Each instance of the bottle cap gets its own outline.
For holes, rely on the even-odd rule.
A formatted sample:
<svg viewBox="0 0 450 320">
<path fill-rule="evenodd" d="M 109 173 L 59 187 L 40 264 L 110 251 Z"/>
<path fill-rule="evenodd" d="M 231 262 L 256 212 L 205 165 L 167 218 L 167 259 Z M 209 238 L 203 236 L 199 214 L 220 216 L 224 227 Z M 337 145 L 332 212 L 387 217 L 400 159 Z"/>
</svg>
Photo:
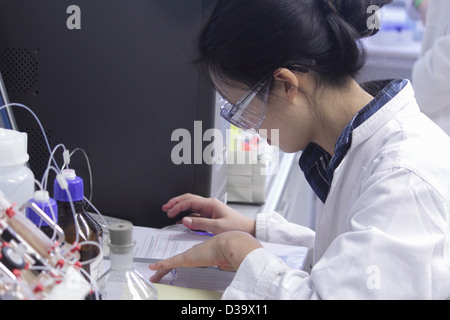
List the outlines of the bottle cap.
<svg viewBox="0 0 450 320">
<path fill-rule="evenodd" d="M 68 189 L 74 202 L 81 201 L 84 199 L 84 184 L 82 178 L 77 176 L 75 170 L 70 169 L 62 170 L 62 175 L 66 180 L 68 184 Z M 54 200 L 64 202 L 69 202 L 70 200 L 67 194 L 66 190 L 62 189 L 56 178 L 54 184 Z"/>
<path fill-rule="evenodd" d="M 12 248 L 8 246 L 3 246 L 1 250 L 1 260 L 2 262 L 7 268 L 11 270 L 18 269 L 18 270 L 23 269 L 26 267 L 26 263 L 24 259 L 23 255 L 24 254 L 19 251 L 17 251 Z"/>
<path fill-rule="evenodd" d="M 21 165 L 25 164 L 29 160 L 29 156 L 27 153 L 27 135 L 28 134 L 16 131 L 0 128 L 0 167 L 7 167 Z"/>
<path fill-rule="evenodd" d="M 133 224 L 130 222 L 125 222 L 127 221 L 119 223 L 113 224 L 109 226 L 109 233 L 111 245 L 116 246 L 129 246 L 134 244 L 132 237 L 133 233 Z"/>
<path fill-rule="evenodd" d="M 49 218 L 58 223 L 58 211 L 57 204 L 55 200 L 50 198 L 47 191 L 36 191 L 34 198 L 29 201 L 35 203 Z M 26 211 L 26 215 L 28 219 L 32 221 L 35 225 L 44 227 L 49 225 L 43 220 L 42 220 L 40 216 L 34 212 L 31 208 L 27 207 Z"/>
<path fill-rule="evenodd" d="M 37 190 L 39 191 L 35 191 L 34 198 L 35 201 L 41 203 L 48 201 L 50 199 L 49 192 L 47 191 L 41 190 Z"/>
<path fill-rule="evenodd" d="M 75 180 L 76 178 L 76 173 L 74 169 L 66 169 L 62 171 L 62 173 L 63 177 L 67 180 Z"/>
</svg>

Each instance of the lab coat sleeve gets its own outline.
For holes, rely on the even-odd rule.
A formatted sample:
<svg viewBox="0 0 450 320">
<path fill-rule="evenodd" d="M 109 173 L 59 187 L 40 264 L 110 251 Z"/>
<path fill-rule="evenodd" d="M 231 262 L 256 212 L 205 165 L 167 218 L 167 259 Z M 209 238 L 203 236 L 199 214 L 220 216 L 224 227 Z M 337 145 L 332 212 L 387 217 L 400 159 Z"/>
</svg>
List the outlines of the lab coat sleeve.
<svg viewBox="0 0 450 320">
<path fill-rule="evenodd" d="M 431 115 L 450 107 L 450 77 L 448 76 L 450 73 L 450 33 L 437 39 L 434 44 L 416 63 L 413 69 L 412 81 L 415 89 L 416 97 L 419 105 L 424 112 Z"/>
<path fill-rule="evenodd" d="M 313 248 L 314 242 L 315 232 L 309 228 L 289 222 L 276 212 L 269 214 L 258 214 L 256 220 L 256 238 L 261 241 L 273 243 L 285 244 Z"/>
<path fill-rule="evenodd" d="M 348 216 L 348 232 L 340 234 L 328 247 L 324 254 L 314 266 L 310 274 L 299 270 L 291 269 L 280 260 L 264 249 L 255 250 L 246 257 L 238 270 L 234 280 L 224 293 L 223 299 L 416 299 L 445 298 L 449 296 L 448 285 L 443 285 L 450 282 L 449 255 L 445 247 L 448 222 L 448 208 L 440 193 L 420 177 L 404 168 L 378 174 L 370 181 L 365 183 L 361 194 L 354 204 Z M 446 289 L 439 290 L 439 286 Z"/>
<path fill-rule="evenodd" d="M 276 299 L 280 300 L 301 299 L 319 299 L 313 287 L 312 281 L 308 274 L 304 271 L 291 269 L 280 259 L 265 249 L 261 248 L 254 251 L 247 256 L 242 263 L 232 283 L 225 291 L 222 298 L 225 300 L 253 300 Z"/>
</svg>

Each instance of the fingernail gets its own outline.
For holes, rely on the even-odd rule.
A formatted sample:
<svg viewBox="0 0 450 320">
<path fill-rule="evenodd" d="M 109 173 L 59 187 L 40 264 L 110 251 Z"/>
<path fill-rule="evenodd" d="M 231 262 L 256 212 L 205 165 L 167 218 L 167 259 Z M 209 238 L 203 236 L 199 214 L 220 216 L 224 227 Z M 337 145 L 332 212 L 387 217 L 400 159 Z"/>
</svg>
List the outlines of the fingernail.
<svg viewBox="0 0 450 320">
<path fill-rule="evenodd" d="M 183 220 L 186 225 L 192 225 L 193 222 L 191 218 L 184 218 L 184 220 Z"/>
</svg>

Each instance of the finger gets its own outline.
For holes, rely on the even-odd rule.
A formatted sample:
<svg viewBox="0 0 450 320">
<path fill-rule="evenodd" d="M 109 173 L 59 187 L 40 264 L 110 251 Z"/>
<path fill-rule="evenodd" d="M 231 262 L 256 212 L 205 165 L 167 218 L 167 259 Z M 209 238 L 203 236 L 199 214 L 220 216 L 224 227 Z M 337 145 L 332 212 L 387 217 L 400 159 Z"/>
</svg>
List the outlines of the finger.
<svg viewBox="0 0 450 320">
<path fill-rule="evenodd" d="M 169 218 L 174 218 L 184 212 L 192 212 L 193 208 L 193 207 L 200 208 L 201 208 L 194 199 L 190 198 L 186 198 L 188 199 L 183 199 L 172 206 L 170 209 L 166 211 Z"/>
<path fill-rule="evenodd" d="M 183 224 L 183 221 L 184 217 L 182 214 L 180 217 L 180 220 L 178 220 L 177 219 L 176 224 Z M 193 213 L 187 216 L 188 217 L 201 217 L 201 215 L 199 214 Z"/>
<path fill-rule="evenodd" d="M 163 211 L 167 212 L 169 210 L 175 205 L 190 196 L 190 194 L 185 194 L 171 199 L 165 204 L 162 207 Z"/>
<path fill-rule="evenodd" d="M 174 218 L 181 213 L 186 211 L 195 212 L 203 216 L 207 217 L 211 216 L 212 209 L 211 203 L 208 199 L 196 196 L 190 196 L 192 197 L 187 197 L 178 202 L 174 205 L 167 212 L 168 218 Z"/>
<path fill-rule="evenodd" d="M 154 275 L 150 277 L 150 281 L 153 283 L 157 283 L 161 281 L 164 276 L 168 274 L 171 270 L 170 269 L 168 270 L 161 270 L 157 271 Z"/>
<path fill-rule="evenodd" d="M 156 271 L 165 270 L 169 270 L 184 267 L 188 268 L 195 267 L 203 267 L 214 266 L 215 257 L 211 249 L 214 243 L 209 240 L 196 245 L 191 248 L 185 252 L 167 259 L 158 262 L 149 266 L 150 269 Z"/>
<path fill-rule="evenodd" d="M 215 234 L 216 234 L 217 220 L 207 218 L 203 218 L 199 217 L 189 216 L 190 217 L 185 217 L 182 221 L 183 225 L 188 228 L 192 230 L 201 230 L 211 232 Z"/>
<path fill-rule="evenodd" d="M 183 253 L 172 257 L 165 260 L 160 261 L 156 263 L 152 264 L 149 265 L 149 268 L 154 271 L 165 270 L 170 270 L 176 268 L 185 266 L 184 265 L 184 261 L 183 257 L 186 253 Z"/>
</svg>

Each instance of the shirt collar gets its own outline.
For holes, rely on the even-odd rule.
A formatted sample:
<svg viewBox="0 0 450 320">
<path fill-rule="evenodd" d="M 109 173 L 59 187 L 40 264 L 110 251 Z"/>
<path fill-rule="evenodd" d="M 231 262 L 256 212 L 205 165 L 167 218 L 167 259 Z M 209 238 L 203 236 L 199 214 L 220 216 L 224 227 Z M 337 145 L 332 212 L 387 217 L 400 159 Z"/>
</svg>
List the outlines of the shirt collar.
<svg viewBox="0 0 450 320">
<path fill-rule="evenodd" d="M 299 162 L 300 167 L 313 190 L 320 199 L 325 203 L 329 192 L 335 171 L 346 155 L 351 146 L 352 140 L 352 133 L 357 128 L 385 105 L 403 89 L 408 83 L 408 81 L 399 79 L 384 82 L 385 86 L 375 96 L 373 100 L 356 114 L 345 128 L 339 137 L 335 146 L 335 154 L 333 157 L 317 144 L 313 143 L 309 144 L 303 152 Z M 372 89 L 374 82 L 368 84 Z"/>
</svg>

